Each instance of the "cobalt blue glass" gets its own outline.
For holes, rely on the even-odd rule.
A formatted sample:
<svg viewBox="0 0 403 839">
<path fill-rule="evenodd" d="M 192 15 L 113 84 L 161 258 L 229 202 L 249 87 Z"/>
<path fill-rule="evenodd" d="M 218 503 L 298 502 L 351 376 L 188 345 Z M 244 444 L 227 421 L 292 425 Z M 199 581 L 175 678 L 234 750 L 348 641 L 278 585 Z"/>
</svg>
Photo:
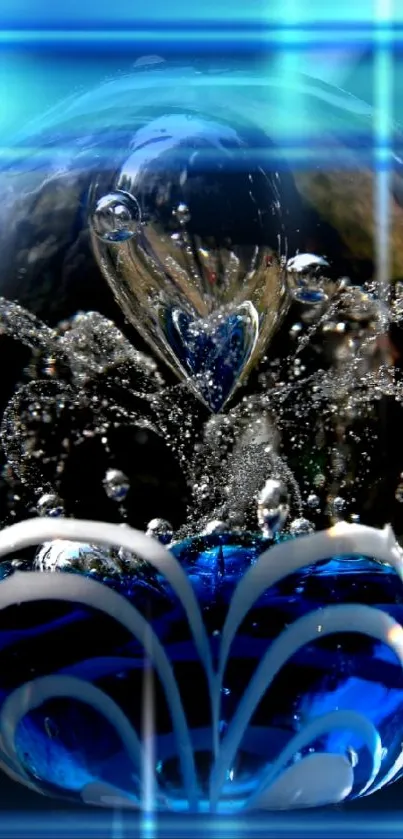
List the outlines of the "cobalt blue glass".
<svg viewBox="0 0 403 839">
<path fill-rule="evenodd" d="M 181 811 L 187 808 L 172 721 L 165 694 L 140 643 L 113 618 L 97 609 L 56 600 L 36 601 L 0 609 L 0 702 L 25 683 L 50 674 L 69 675 L 90 682 L 114 700 L 141 737 L 147 715 L 155 736 L 150 757 L 160 792 L 156 807 Z M 221 794 L 219 810 L 227 813 L 243 807 L 279 753 L 302 728 L 315 718 L 330 711 L 352 711 L 363 715 L 376 728 L 383 749 L 376 784 L 385 779 L 400 755 L 403 720 L 403 670 L 392 649 L 386 644 L 350 630 L 347 624 L 344 632 L 320 638 L 305 645 L 283 665 L 254 711 Z M 287 627 L 314 610 L 338 604 L 360 603 L 385 611 L 401 625 L 403 619 L 402 584 L 394 568 L 367 557 L 340 556 L 287 575 L 258 599 L 242 622 L 232 647 L 222 686 L 219 733 L 223 738 L 245 689 L 268 647 Z M 133 801 L 141 801 L 143 780 L 136 772 L 112 723 L 83 701 L 61 697 L 48 700 L 24 716 L 17 726 L 15 742 L 18 759 L 27 776 L 45 792 L 78 800 L 85 786 L 98 781 L 118 789 Z M 200 809 L 208 811 L 209 781 L 213 760 L 211 708 L 206 680 L 182 605 L 162 576 L 145 562 L 139 561 L 136 573 L 97 577 L 108 588 L 115 589 L 132 603 L 149 622 L 167 652 L 179 688 L 194 751 Z M 190 538 L 174 544 L 170 549 L 185 570 L 199 602 L 212 649 L 213 661 L 217 662 L 223 625 L 236 584 L 270 543 L 258 535 L 232 533 Z M 370 775 L 373 755 L 354 730 L 340 729 L 321 736 L 291 758 L 291 765 L 316 752 L 342 755 L 354 768 L 354 782 L 349 798 L 361 793 Z M 3 564 L 3 581 L 14 572 L 11 564 Z M 92 571 L 85 576 L 98 579 Z"/>
</svg>

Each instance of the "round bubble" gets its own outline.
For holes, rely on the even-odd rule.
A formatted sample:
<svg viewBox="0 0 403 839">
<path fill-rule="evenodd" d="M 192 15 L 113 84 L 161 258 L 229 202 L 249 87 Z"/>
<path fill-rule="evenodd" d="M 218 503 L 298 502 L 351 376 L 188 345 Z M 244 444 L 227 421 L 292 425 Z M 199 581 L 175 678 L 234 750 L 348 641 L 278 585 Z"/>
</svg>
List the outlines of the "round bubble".
<svg viewBox="0 0 403 839">
<path fill-rule="evenodd" d="M 137 201 L 129 194 L 122 191 L 116 191 L 100 198 L 96 204 L 91 219 L 92 228 L 97 236 L 101 241 L 113 243 L 125 242 L 133 237 L 137 231 L 140 218 L 140 210 Z"/>
</svg>

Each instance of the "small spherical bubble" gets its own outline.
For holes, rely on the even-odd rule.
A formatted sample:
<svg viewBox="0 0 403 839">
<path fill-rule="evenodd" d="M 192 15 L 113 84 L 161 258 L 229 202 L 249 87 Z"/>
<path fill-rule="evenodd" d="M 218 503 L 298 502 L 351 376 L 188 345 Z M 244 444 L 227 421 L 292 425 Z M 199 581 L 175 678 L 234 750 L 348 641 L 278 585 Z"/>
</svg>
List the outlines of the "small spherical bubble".
<svg viewBox="0 0 403 839">
<path fill-rule="evenodd" d="M 223 521 L 219 520 L 211 520 L 206 526 L 203 531 L 203 535 L 222 534 L 228 532 L 228 526 Z"/>
<path fill-rule="evenodd" d="M 30 562 L 24 559 L 13 559 L 10 564 L 13 570 L 23 571 L 24 570 L 30 570 Z"/>
<path fill-rule="evenodd" d="M 158 540 L 162 545 L 169 545 L 173 538 L 173 527 L 169 522 L 161 518 L 155 518 L 148 523 L 146 531 L 146 535 Z"/>
<path fill-rule="evenodd" d="M 315 529 L 313 524 L 305 518 L 300 517 L 293 520 L 290 525 L 290 531 L 291 535 L 296 536 L 306 535 L 314 532 Z"/>
<path fill-rule="evenodd" d="M 336 496 L 332 501 L 331 506 L 332 513 L 336 516 L 340 516 L 343 512 L 344 511 L 346 506 L 346 502 L 345 499 L 340 496 Z"/>
<path fill-rule="evenodd" d="M 105 242 L 116 243 L 127 241 L 133 237 L 137 231 L 140 220 L 140 209 L 138 203 L 135 198 L 128 193 L 121 191 L 117 191 L 103 196 L 97 203 L 91 219 L 91 226 L 93 231 L 100 240 Z"/>
<path fill-rule="evenodd" d="M 106 494 L 111 500 L 119 502 L 124 501 L 130 489 L 130 483 L 126 475 L 121 470 L 115 469 L 109 469 L 106 474 L 103 483 Z"/>
<path fill-rule="evenodd" d="M 170 236 L 171 240 L 175 247 L 183 247 L 184 243 L 184 241 L 182 233 L 175 233 Z"/>
<path fill-rule="evenodd" d="M 191 219 L 191 215 L 188 206 L 184 203 L 180 203 L 173 212 L 178 221 L 180 225 L 184 225 L 188 223 Z"/>
<path fill-rule="evenodd" d="M 60 500 L 56 494 L 52 493 L 44 493 L 39 499 L 37 503 L 37 511 L 39 516 L 48 517 L 60 517 L 64 515 L 64 509 Z"/>
<path fill-rule="evenodd" d="M 329 277 L 330 269 L 330 264 L 325 258 L 311 254 L 298 254 L 289 260 L 286 265 L 286 275 L 289 292 L 297 302 L 310 305 L 314 305 L 323 303 L 327 301 L 333 292 L 335 284 Z"/>
<path fill-rule="evenodd" d="M 65 513 L 64 508 L 60 505 L 51 509 L 50 509 L 47 515 L 52 518 L 56 518 L 63 517 Z"/>
<path fill-rule="evenodd" d="M 403 483 L 399 483 L 399 484 L 396 489 L 395 494 L 395 498 L 398 503 L 403 503 Z"/>
<path fill-rule="evenodd" d="M 307 497 L 307 502 L 308 506 L 312 509 L 316 509 L 318 508 L 320 504 L 320 500 L 318 496 L 316 494 L 312 493 Z"/>
<path fill-rule="evenodd" d="M 290 329 L 290 337 L 295 339 L 299 337 L 301 334 L 303 330 L 303 325 L 300 323 L 295 323 Z"/>
<path fill-rule="evenodd" d="M 289 496 L 287 488 L 281 481 L 273 479 L 269 479 L 258 496 L 257 513 L 259 527 L 264 535 L 270 538 L 277 532 L 282 529 L 289 515 Z"/>
</svg>

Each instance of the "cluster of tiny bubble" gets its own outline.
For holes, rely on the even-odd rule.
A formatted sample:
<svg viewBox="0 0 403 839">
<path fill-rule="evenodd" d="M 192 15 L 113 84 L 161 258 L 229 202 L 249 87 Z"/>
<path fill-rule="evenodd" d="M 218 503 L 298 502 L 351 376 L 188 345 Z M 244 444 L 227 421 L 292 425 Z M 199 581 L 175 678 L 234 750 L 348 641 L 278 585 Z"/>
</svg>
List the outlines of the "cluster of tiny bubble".
<svg viewBox="0 0 403 839">
<path fill-rule="evenodd" d="M 0 299 L 0 331 L 28 345 L 34 355 L 35 378 L 18 389 L 6 408 L 2 423 L 2 441 L 7 461 L 2 475 L 10 487 L 19 485 L 37 515 L 60 516 L 66 514 L 61 489 L 62 476 L 72 448 L 80 439 L 98 438 L 108 452 L 109 429 L 128 424 L 156 432 L 174 453 L 186 476 L 190 491 L 187 518 L 180 530 L 180 535 L 224 529 L 258 529 L 274 540 L 283 532 L 295 536 L 312 531 L 324 516 L 333 523 L 348 516 L 353 521 L 359 521 L 359 510 L 355 508 L 355 489 L 365 479 L 375 442 L 372 422 L 378 401 L 386 396 L 403 403 L 403 386 L 394 365 L 394 350 L 385 322 L 385 306 L 377 299 L 374 287 L 354 287 L 347 278 L 335 278 L 325 257 L 299 253 L 283 266 L 296 319 L 288 323 L 287 353 L 282 357 L 264 357 L 253 394 L 243 395 L 223 413 L 211 416 L 182 385 L 166 386 L 154 360 L 136 350 L 115 325 L 96 312 L 80 313 L 52 330 L 19 306 Z M 138 222 L 138 208 L 128 205 L 125 196 L 114 195 L 96 210 L 97 235 L 104 236 L 113 228 L 118 238 L 130 217 L 133 230 Z M 112 460 L 101 481 L 107 498 L 115 503 L 124 522 L 126 502 L 131 493 L 130 479 Z M 157 518 L 144 526 L 148 534 L 167 544 L 176 536 L 170 523 Z M 397 283 L 387 312 L 389 323 L 399 323 L 403 317 L 403 286 Z M 360 474 L 350 467 L 349 449 L 353 445 L 360 447 Z M 401 475 L 395 493 L 396 502 L 403 503 L 403 480 Z M 178 207 L 178 221 L 186 220 L 186 207 Z M 317 455 L 326 448 L 330 454 L 326 462 Z M 310 456 L 306 454 L 306 439 L 313 441 Z M 282 454 L 284 438 L 289 446 L 287 459 Z M 295 477 L 294 463 L 304 464 Z"/>
</svg>

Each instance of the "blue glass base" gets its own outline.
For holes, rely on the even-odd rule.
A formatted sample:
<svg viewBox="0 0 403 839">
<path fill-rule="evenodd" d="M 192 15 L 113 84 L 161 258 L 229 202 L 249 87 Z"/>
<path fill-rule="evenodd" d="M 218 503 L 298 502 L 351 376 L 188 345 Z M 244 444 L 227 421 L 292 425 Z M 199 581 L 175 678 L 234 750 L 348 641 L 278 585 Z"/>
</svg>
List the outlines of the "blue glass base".
<svg viewBox="0 0 403 839">
<path fill-rule="evenodd" d="M 124 735 L 113 717 L 108 722 L 103 709 L 80 695 L 48 698 L 22 716 L 15 730 L 15 750 L 25 780 L 39 786 L 42 791 L 79 800 L 98 794 L 107 805 L 121 796 L 129 805 L 182 812 L 189 806 L 170 701 L 161 680 L 139 641 L 113 617 L 98 608 L 52 599 L 37 600 L 0 609 L 0 705 L 23 684 L 27 699 L 33 681 L 48 675 L 68 676 L 91 684 L 112 700 L 144 743 L 143 764 L 136 766 Z M 403 723 L 403 671 L 394 651 L 387 642 L 348 629 L 323 637 L 318 622 L 316 638 L 303 645 L 281 666 L 253 711 L 219 792 L 218 812 L 238 812 L 262 789 L 271 767 L 287 745 L 315 719 L 335 711 L 363 715 L 375 736 L 366 737 L 357 725 L 330 726 L 288 757 L 283 768 L 289 770 L 318 755 L 337 756 L 353 780 L 344 797 L 354 797 L 367 790 L 375 759 L 380 764 L 372 788 L 386 778 L 401 754 Z M 393 568 L 368 558 L 337 557 L 286 576 L 261 596 L 241 623 L 231 649 L 220 692 L 218 743 L 214 739 L 211 692 L 181 601 L 161 575 L 145 562 L 139 562 L 136 575 L 99 576 L 95 573 L 80 573 L 125 596 L 149 623 L 167 654 L 180 694 L 194 756 L 197 784 L 197 802 L 201 812 L 210 810 L 210 778 L 217 750 L 228 736 L 241 699 L 269 646 L 298 620 L 318 609 L 341 604 L 362 604 L 379 609 L 403 624 L 403 585 Z M 269 544 L 262 538 L 249 533 L 195 537 L 173 545 L 171 551 L 185 571 L 198 599 L 211 648 L 214 668 L 218 667 L 223 627 L 235 586 Z M 3 564 L 4 586 L 13 568 Z"/>
</svg>

